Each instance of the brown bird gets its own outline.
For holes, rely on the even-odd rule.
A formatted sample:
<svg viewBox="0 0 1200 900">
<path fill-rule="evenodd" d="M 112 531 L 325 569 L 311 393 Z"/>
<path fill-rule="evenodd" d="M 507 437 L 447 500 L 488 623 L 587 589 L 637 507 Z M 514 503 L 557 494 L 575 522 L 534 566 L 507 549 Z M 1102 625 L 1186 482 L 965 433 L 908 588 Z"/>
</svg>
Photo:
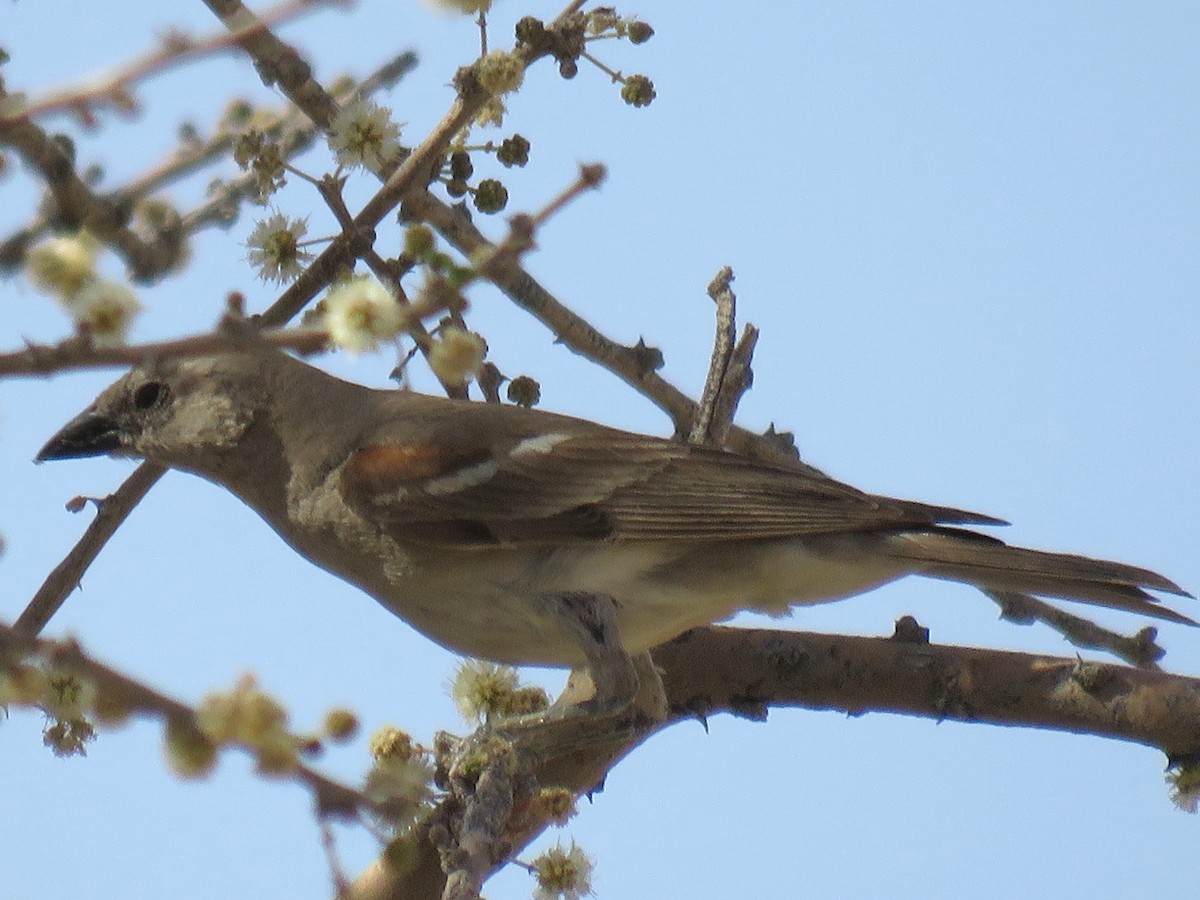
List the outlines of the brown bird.
<svg viewBox="0 0 1200 900">
<path fill-rule="evenodd" d="M 1194 625 L 1192 620 L 1159 604 L 1147 589 L 1188 597 L 1177 584 L 1151 571 L 1115 562 L 1013 547 L 962 526 L 1003 525 L 994 518 L 952 508 L 875 496 L 822 476 L 724 451 L 620 431 L 584 420 L 506 405 L 474 403 L 349 384 L 275 350 L 253 351 L 148 363 L 120 379 L 46 444 L 37 460 L 105 455 L 141 457 L 201 476 L 230 490 L 261 515 L 299 554 L 364 590 L 431 639 L 458 652 L 502 663 L 577 667 L 596 658 L 596 645 L 615 643 L 635 655 L 694 627 L 724 619 L 743 609 L 780 613 L 790 606 L 840 599 L 910 574 L 962 581 L 990 592 L 1018 592 L 1079 601 Z"/>
</svg>

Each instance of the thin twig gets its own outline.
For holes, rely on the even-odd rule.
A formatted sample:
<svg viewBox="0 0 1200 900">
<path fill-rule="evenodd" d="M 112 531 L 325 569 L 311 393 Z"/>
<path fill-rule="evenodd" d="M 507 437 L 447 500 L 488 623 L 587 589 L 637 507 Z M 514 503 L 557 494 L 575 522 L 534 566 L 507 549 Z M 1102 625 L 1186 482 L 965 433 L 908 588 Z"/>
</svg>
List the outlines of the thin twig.
<svg viewBox="0 0 1200 900">
<path fill-rule="evenodd" d="M 717 396 L 710 428 L 710 442 L 715 446 L 725 446 L 740 401 L 753 383 L 752 358 L 760 331 L 754 326 L 748 323 L 730 356 L 723 382 Z"/>
<path fill-rule="evenodd" d="M 725 382 L 735 339 L 736 297 L 730 286 L 733 279 L 732 267 L 726 266 L 721 269 L 708 286 L 707 293 L 716 305 L 716 323 L 714 345 L 707 376 L 688 436 L 688 443 L 699 445 L 720 445 L 713 438 L 712 430 L 718 397 Z"/>
<path fill-rule="evenodd" d="M 591 190 L 597 190 L 603 183 L 607 176 L 607 168 L 600 163 L 580 164 L 579 176 L 576 181 L 558 196 L 548 203 L 533 217 L 532 226 L 535 230 L 584 193 Z"/>
<path fill-rule="evenodd" d="M 608 337 L 564 304 L 522 267 L 514 262 L 492 268 L 488 276 L 511 301 L 546 326 L 559 341 L 576 353 L 607 369 L 650 400 L 667 414 L 678 434 L 687 434 L 695 417 L 696 403 L 683 392 L 646 366 L 636 348 L 623 345 Z M 427 192 L 411 194 L 406 200 L 406 210 L 411 217 L 428 222 L 468 259 L 487 253 L 494 246 L 466 216 Z M 735 451 L 792 465 L 813 477 L 826 477 L 821 471 L 801 461 L 781 448 L 779 440 L 770 435 L 762 436 L 734 426 L 727 435 L 726 446 Z"/>
<path fill-rule="evenodd" d="M 227 154 L 236 136 L 234 131 L 220 129 L 198 147 L 182 146 L 150 170 L 110 193 L 102 195 L 83 185 L 84 191 L 76 190 L 75 196 L 80 212 L 76 217 L 79 221 L 106 221 L 108 205 L 127 206 L 144 198 L 154 191 L 174 181 L 195 174 L 205 166 Z M 236 218 L 240 203 L 257 192 L 257 177 L 252 173 L 222 182 L 212 198 L 181 216 L 180 232 L 190 235 L 210 226 L 226 227 Z M 311 147 L 321 131 L 304 113 L 289 103 L 286 107 L 271 114 L 259 130 L 277 137 L 283 158 L 287 160 Z M 345 95 L 345 99 L 367 96 L 395 84 L 415 67 L 418 57 L 411 51 L 404 51 L 379 67 Z M 48 233 L 54 225 L 54 217 L 42 213 L 30 224 L 0 242 L 0 266 L 16 266 L 33 243 Z"/>
<path fill-rule="evenodd" d="M 100 503 L 97 514 L 78 541 L 63 560 L 52 570 L 14 624 L 14 629 L 25 635 L 35 636 L 41 632 L 49 621 L 79 584 L 83 575 L 107 542 L 149 490 L 167 470 L 156 463 L 143 462 L 122 484 L 119 488 Z"/>
<path fill-rule="evenodd" d="M 327 350 L 328 336 L 323 328 L 304 328 L 278 329 L 249 332 L 244 330 L 229 329 L 158 342 L 115 346 L 97 346 L 83 338 L 71 338 L 54 345 L 28 345 L 24 350 L 0 354 L 0 377 L 27 376 L 44 376 L 56 372 L 114 366 L 130 367 L 155 357 L 190 357 L 243 349 L 250 345 L 263 344 L 308 355 Z"/>
<path fill-rule="evenodd" d="M 986 594 L 998 604 L 1004 620 L 1018 624 L 1031 624 L 1036 621 L 1044 623 L 1065 637 L 1070 643 L 1079 648 L 1104 650 L 1133 665 L 1149 670 L 1160 671 L 1157 663 L 1165 654 L 1165 650 L 1156 643 L 1157 630 L 1152 627 L 1144 628 L 1135 635 L 1127 636 L 1108 630 L 1085 618 L 1069 613 L 1030 595 L 1018 592 L 984 590 Z"/>
<path fill-rule="evenodd" d="M 509 266 L 518 264 L 522 255 L 533 248 L 535 231 L 585 192 L 595 189 L 601 184 L 606 176 L 606 169 L 601 163 L 581 164 L 579 175 L 575 181 L 533 214 L 519 214 L 510 218 L 508 234 L 504 240 L 496 244 L 486 243 L 479 254 L 471 257 L 471 264 L 476 273 L 493 280 L 496 275 L 505 271 Z"/>
<path fill-rule="evenodd" d="M 94 124 L 93 108 L 104 103 L 128 110 L 133 104 L 132 86 L 171 67 L 207 57 L 232 48 L 262 30 L 276 26 L 310 11 L 331 5 L 320 0 L 288 0 L 247 20 L 232 31 L 226 29 L 203 38 L 196 39 L 180 33 L 169 34 L 160 47 L 87 87 L 70 87 L 51 92 L 47 96 L 29 103 L 17 114 L 0 118 L 0 125 L 22 118 L 33 118 L 60 112 L 75 112 L 83 118 L 86 125 Z"/>
<path fill-rule="evenodd" d="M 126 214 L 116 202 L 94 193 L 75 171 L 72 158 L 63 145 L 34 122 L 23 118 L 0 121 L 0 145 L 12 146 L 43 178 L 55 203 L 54 220 L 61 226 L 86 227 L 93 235 L 116 250 L 125 261 L 134 280 L 149 283 L 180 261 L 178 240 L 146 241 L 128 226 Z M 11 247 L 10 253 L 3 258 L 5 265 L 14 265 L 20 259 L 11 256 L 11 251 L 23 249 L 22 243 Z"/>
<path fill-rule="evenodd" d="M 35 637 L 19 627 L 0 623 L 0 665 L 37 657 L 52 665 L 69 669 L 95 684 L 98 694 L 115 709 L 124 709 L 136 714 L 148 714 L 167 723 L 183 724 L 197 730 L 196 713 L 193 708 L 91 658 L 73 641 L 52 641 Z M 356 819 L 360 811 L 376 809 L 376 805 L 360 791 L 332 780 L 302 763 L 297 763 L 287 776 L 311 790 L 320 815 Z"/>
<path fill-rule="evenodd" d="M 338 855 L 336 839 L 331 822 L 324 817 L 319 823 L 322 848 L 325 854 L 335 892 L 335 899 L 339 900 L 347 895 L 350 889 L 350 884 L 342 866 Z"/>
</svg>

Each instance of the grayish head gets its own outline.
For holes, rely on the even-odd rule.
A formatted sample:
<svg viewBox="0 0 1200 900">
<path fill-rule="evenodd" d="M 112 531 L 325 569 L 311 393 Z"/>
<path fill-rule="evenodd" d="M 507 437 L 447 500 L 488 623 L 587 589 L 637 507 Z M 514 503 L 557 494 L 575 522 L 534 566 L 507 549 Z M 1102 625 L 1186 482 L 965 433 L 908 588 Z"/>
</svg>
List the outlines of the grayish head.
<svg viewBox="0 0 1200 900">
<path fill-rule="evenodd" d="M 253 389 L 259 381 L 253 375 L 262 358 L 253 353 L 219 355 L 180 360 L 155 360 L 136 368 L 110 386 L 85 410 L 68 423 L 40 450 L 37 461 L 107 455 L 146 458 L 180 468 L 195 469 L 198 458 L 212 459 L 213 451 L 233 448 L 253 422 L 263 391 Z"/>
</svg>

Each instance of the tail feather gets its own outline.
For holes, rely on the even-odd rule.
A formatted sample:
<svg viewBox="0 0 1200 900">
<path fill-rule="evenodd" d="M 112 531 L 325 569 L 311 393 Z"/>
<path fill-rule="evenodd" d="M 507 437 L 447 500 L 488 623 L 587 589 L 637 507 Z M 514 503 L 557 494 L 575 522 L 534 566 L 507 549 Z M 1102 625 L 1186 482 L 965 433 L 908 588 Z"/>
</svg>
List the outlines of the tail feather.
<svg viewBox="0 0 1200 900">
<path fill-rule="evenodd" d="M 885 542 L 889 555 L 912 562 L 914 571 L 930 576 L 965 582 L 990 590 L 1024 592 L 1124 610 L 1178 623 L 1198 625 L 1194 620 L 1162 605 L 1145 588 L 1187 597 L 1192 596 L 1168 579 L 1151 571 L 1130 565 L 1069 554 L 1045 552 L 1009 546 L 988 537 L 954 529 L 943 529 L 938 531 L 912 532 L 893 535 Z"/>
</svg>

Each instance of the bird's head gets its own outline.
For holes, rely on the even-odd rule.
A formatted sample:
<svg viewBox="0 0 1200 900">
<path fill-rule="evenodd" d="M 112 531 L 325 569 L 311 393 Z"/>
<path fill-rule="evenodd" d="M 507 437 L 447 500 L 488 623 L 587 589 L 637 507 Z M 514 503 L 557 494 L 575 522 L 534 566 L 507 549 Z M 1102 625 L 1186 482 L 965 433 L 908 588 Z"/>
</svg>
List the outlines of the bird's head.
<svg viewBox="0 0 1200 900">
<path fill-rule="evenodd" d="M 152 361 L 137 367 L 103 391 L 95 401 L 54 435 L 37 455 L 37 462 L 105 455 L 146 458 L 166 465 L 189 469 L 203 468 L 198 461 L 215 459 L 222 451 L 234 448 L 254 420 L 264 389 L 262 378 L 256 378 L 257 355 L 224 354 L 194 358 Z"/>
</svg>

